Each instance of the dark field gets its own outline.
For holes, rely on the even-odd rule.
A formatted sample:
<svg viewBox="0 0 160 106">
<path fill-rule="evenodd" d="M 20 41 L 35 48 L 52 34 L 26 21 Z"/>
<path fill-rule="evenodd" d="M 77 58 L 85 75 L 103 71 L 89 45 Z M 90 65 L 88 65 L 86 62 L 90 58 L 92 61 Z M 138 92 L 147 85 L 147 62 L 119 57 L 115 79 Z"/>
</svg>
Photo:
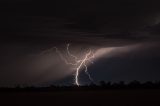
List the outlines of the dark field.
<svg viewBox="0 0 160 106">
<path fill-rule="evenodd" d="M 142 90 L 107 90 L 81 91 L 63 91 L 43 92 L 1 92 L 0 95 L 0 106 L 8 105 L 13 106 L 33 106 L 78 106 L 111 106 L 109 105 L 116 106 L 120 106 L 118 105 L 125 106 L 160 106 L 160 90 L 144 90 L 140 89 Z"/>
</svg>

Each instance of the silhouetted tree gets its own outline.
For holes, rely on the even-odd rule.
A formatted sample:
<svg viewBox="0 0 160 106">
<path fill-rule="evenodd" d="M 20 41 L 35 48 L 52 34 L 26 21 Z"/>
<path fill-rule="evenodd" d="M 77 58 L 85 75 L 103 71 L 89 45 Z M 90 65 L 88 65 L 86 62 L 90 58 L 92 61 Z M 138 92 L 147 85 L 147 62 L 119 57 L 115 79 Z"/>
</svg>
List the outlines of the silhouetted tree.
<svg viewBox="0 0 160 106">
<path fill-rule="evenodd" d="M 91 82 L 89 86 L 93 87 L 97 86 L 95 83 Z"/>
<path fill-rule="evenodd" d="M 117 85 L 118 88 L 124 88 L 126 86 L 124 81 L 120 81 Z"/>
<path fill-rule="evenodd" d="M 153 82 L 149 81 L 148 81 L 143 84 L 145 88 L 153 88 L 154 86 Z"/>
<path fill-rule="evenodd" d="M 128 85 L 129 88 L 136 88 L 140 87 L 141 83 L 139 81 L 135 80 L 133 81 L 131 81 Z"/>
<path fill-rule="evenodd" d="M 100 86 L 102 87 L 106 87 L 106 85 L 107 85 L 105 81 L 100 81 Z"/>
<path fill-rule="evenodd" d="M 111 86 L 111 82 L 109 80 L 106 84 L 106 85 L 109 89 Z"/>
</svg>

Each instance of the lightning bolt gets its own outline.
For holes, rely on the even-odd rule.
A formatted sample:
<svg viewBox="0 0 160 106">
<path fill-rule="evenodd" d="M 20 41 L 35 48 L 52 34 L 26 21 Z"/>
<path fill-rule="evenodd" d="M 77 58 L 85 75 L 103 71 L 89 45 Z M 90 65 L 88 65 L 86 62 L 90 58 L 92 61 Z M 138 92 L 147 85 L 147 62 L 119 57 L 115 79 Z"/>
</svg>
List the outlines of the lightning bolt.
<svg viewBox="0 0 160 106">
<path fill-rule="evenodd" d="M 88 77 L 90 81 L 94 82 L 89 72 L 88 71 L 88 67 L 89 63 L 93 63 L 93 60 L 96 56 L 96 59 L 101 58 L 99 57 L 105 56 L 105 57 L 117 55 L 118 52 L 118 54 L 120 53 L 127 52 L 133 49 L 133 50 L 138 48 L 141 47 L 141 44 L 134 45 L 121 47 L 108 47 L 100 48 L 96 50 L 92 51 L 93 50 L 89 49 L 82 55 L 84 56 L 77 56 L 71 53 L 69 49 L 70 45 L 71 44 L 67 44 L 66 47 L 66 53 L 60 51 L 57 47 L 53 47 L 44 51 L 43 50 L 40 54 L 32 55 L 37 57 L 42 56 L 47 54 L 47 56 L 52 54 L 50 53 L 56 52 L 59 56 L 62 61 L 64 61 L 65 64 L 70 65 L 74 68 L 75 72 L 74 77 L 74 81 L 77 86 L 81 85 L 80 84 L 79 81 L 79 77 L 80 71 L 84 71 Z M 115 50 L 117 51 L 115 54 Z M 67 59 L 66 57 L 67 55 Z M 106 55 L 107 53 L 107 56 Z"/>
<path fill-rule="evenodd" d="M 68 61 L 62 54 L 58 49 L 59 48 L 54 47 L 56 50 L 56 52 L 65 63 L 65 64 L 74 66 L 76 70 L 75 77 L 75 83 L 78 87 L 80 85 L 79 80 L 79 72 L 84 68 L 86 69 L 84 70 L 86 74 L 93 83 L 93 78 L 92 80 L 91 76 L 88 71 L 88 67 L 87 66 L 88 62 L 93 63 L 92 60 L 94 57 L 94 52 L 93 54 L 92 50 L 89 50 L 82 59 L 80 59 L 76 56 L 71 53 L 70 54 L 69 48 L 70 44 L 67 44 L 67 55 L 71 57 L 74 61 L 73 63 Z"/>
</svg>

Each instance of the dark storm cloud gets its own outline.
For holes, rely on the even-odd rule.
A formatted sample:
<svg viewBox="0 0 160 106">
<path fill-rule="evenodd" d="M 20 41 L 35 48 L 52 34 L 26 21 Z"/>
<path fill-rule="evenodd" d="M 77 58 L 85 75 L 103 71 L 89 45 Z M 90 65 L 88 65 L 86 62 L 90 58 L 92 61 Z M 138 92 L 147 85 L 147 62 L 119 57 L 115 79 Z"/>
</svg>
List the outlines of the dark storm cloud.
<svg viewBox="0 0 160 106">
<path fill-rule="evenodd" d="M 133 51 L 126 53 L 125 53 L 122 55 L 112 57 L 108 58 L 100 58 L 102 59 L 96 62 L 97 65 L 93 65 L 90 67 L 90 71 L 95 80 L 96 78 L 97 80 L 98 81 L 106 79 L 104 80 L 108 81 L 126 81 L 126 82 L 134 80 L 145 81 L 153 81 L 160 80 L 160 69 L 159 65 L 160 61 L 160 57 L 159 52 L 160 54 L 160 49 L 159 42 L 157 45 L 155 42 L 151 44 L 146 44 L 142 45 L 144 46 L 142 49 L 142 47 L 136 50 L 137 51 Z M 96 72 L 99 71 L 99 73 Z M 115 52 L 117 52 L 116 50 Z"/>
<path fill-rule="evenodd" d="M 35 37 L 43 36 L 52 37 L 59 36 L 63 37 L 74 36 L 80 37 L 78 36 L 102 36 L 106 38 L 114 38 L 112 39 L 121 38 L 132 38 L 137 35 L 129 34 L 139 31 L 147 26 L 154 23 L 158 14 L 160 9 L 157 2 L 151 2 L 129 1 L 125 0 L 119 1 L 62 1 L 57 0 L 52 2 L 33 2 L 29 1 L 5 2 L 1 4 L 2 15 L 1 20 L 3 28 L 2 27 L 4 36 L 8 35 L 9 37 L 14 36 L 15 39 L 21 36 L 37 36 Z"/>
</svg>

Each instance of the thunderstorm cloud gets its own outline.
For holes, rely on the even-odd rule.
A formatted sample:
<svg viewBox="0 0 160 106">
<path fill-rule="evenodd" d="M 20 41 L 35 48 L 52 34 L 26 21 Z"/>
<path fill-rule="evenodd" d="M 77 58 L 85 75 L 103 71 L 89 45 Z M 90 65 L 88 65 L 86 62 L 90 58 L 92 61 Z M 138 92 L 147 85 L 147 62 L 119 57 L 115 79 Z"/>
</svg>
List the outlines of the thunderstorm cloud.
<svg viewBox="0 0 160 106">
<path fill-rule="evenodd" d="M 68 80 L 73 79 L 75 72 L 73 67 L 65 64 L 64 62 L 55 51 L 54 47 L 58 48 L 66 58 L 71 59 L 66 56 L 66 45 L 70 43 L 70 51 L 75 55 L 82 58 L 86 52 L 90 49 L 94 51 L 95 55 L 94 63 L 89 65 L 89 71 L 95 80 L 95 81 L 104 80 L 118 81 L 123 80 L 128 81 L 137 79 L 142 81 L 149 80 L 159 80 L 158 74 L 160 75 L 158 64 L 160 60 L 160 48 L 159 44 L 160 38 L 159 33 L 160 35 L 160 8 L 157 2 L 152 2 L 133 0 L 129 1 L 125 0 L 119 1 L 118 0 L 112 1 L 98 1 L 88 0 L 84 2 L 80 0 L 74 1 L 56 0 L 50 3 L 42 2 L 24 1 L 26 0 L 11 2 L 13 1 L 1 1 L 1 10 L 5 10 L 1 14 L 1 27 L 0 50 L 1 48 L 0 57 L 0 86 L 13 86 L 18 84 L 27 85 L 32 85 L 51 84 L 59 82 L 73 82 Z M 85 83 L 86 78 L 80 80 Z M 134 67 L 132 69 L 128 67 Z M 83 78 L 83 71 L 82 76 Z"/>
</svg>

